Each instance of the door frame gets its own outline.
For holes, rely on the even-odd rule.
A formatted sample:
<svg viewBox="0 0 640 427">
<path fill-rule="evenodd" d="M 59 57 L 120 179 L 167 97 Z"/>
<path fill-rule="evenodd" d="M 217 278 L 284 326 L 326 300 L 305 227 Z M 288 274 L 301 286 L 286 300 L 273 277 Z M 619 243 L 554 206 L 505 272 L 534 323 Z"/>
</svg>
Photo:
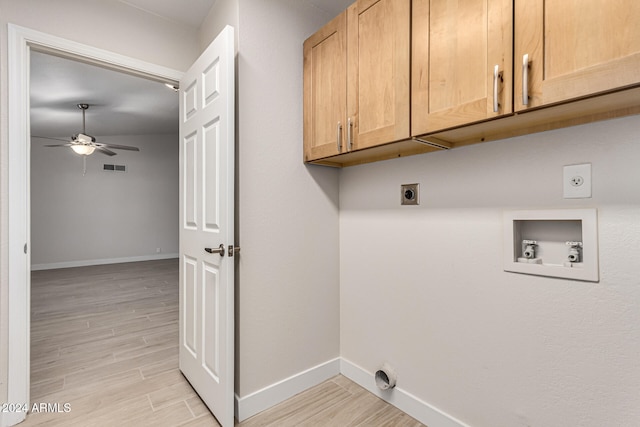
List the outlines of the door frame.
<svg viewBox="0 0 640 427">
<path fill-rule="evenodd" d="M 30 247 L 30 114 L 29 89 L 30 63 L 29 56 L 31 48 L 44 52 L 77 60 L 167 83 L 177 84 L 183 76 L 183 72 L 172 69 L 16 25 L 9 23 L 8 28 L 8 179 L 9 183 L 8 204 L 8 303 L 7 372 L 7 402 L 30 404 L 30 272 L 31 268 Z M 0 413 L 0 427 L 17 424 L 27 416 L 24 412 Z"/>
</svg>

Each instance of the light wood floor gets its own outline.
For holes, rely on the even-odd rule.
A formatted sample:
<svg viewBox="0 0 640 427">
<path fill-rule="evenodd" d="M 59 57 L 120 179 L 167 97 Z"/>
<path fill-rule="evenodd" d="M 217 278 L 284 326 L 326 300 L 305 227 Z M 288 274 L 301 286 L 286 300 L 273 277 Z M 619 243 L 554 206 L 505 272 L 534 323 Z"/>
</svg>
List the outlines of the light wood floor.
<svg viewBox="0 0 640 427">
<path fill-rule="evenodd" d="M 70 412 L 40 412 L 29 414 L 23 426 L 45 425 L 50 426 L 219 426 L 216 421 L 178 370 L 178 260 L 167 260 L 32 272 L 31 359 L 31 403 L 58 403 L 61 411 L 67 402 L 70 406 Z M 337 376 L 239 424 L 243 427 L 266 426 L 423 426 L 420 423 L 341 376 Z"/>
</svg>

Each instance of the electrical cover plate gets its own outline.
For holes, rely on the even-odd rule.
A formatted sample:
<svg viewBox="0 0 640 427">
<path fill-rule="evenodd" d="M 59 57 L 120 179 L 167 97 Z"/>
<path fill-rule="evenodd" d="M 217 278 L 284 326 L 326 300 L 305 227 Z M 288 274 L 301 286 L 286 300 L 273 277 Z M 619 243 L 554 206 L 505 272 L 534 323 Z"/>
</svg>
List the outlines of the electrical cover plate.
<svg viewBox="0 0 640 427">
<path fill-rule="evenodd" d="M 563 193 L 565 199 L 576 198 L 591 198 L 592 193 L 591 188 L 591 163 L 587 164 L 571 165 L 563 167 Z"/>
<path fill-rule="evenodd" d="M 416 184 L 405 184 L 401 185 L 401 205 L 419 205 L 419 184 L 415 183 Z"/>
</svg>

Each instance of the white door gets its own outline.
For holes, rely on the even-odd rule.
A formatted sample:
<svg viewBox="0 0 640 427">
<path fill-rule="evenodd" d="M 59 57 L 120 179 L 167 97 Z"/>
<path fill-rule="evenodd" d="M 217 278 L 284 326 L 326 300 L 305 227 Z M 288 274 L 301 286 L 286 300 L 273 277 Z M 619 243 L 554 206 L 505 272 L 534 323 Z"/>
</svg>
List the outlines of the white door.
<svg viewBox="0 0 640 427">
<path fill-rule="evenodd" d="M 180 332 L 179 361 L 180 369 L 223 427 L 232 427 L 234 423 L 234 267 L 233 251 L 228 247 L 234 243 L 234 28 L 226 27 L 193 65 L 180 82 L 180 277 Z"/>
</svg>

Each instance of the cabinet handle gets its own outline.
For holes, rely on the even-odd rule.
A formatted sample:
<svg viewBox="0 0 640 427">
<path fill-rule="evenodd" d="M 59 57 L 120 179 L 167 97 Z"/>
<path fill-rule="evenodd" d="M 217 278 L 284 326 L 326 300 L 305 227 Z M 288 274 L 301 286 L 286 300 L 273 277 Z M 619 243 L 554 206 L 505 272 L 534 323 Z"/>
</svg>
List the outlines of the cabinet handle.
<svg viewBox="0 0 640 427">
<path fill-rule="evenodd" d="M 342 126 L 340 122 L 338 122 L 337 125 L 337 149 L 340 154 L 342 147 Z"/>
<path fill-rule="evenodd" d="M 493 112 L 497 113 L 499 111 L 498 92 L 498 87 L 499 83 L 498 80 L 500 79 L 501 75 L 499 71 L 499 65 L 495 65 L 494 67 L 493 88 Z"/>
<path fill-rule="evenodd" d="M 527 53 L 523 55 L 522 70 L 522 105 L 526 106 L 529 105 L 528 84 L 529 57 Z"/>
<path fill-rule="evenodd" d="M 351 118 L 348 118 L 347 137 L 347 151 L 351 151 L 352 149 L 353 142 L 352 131 L 353 124 Z"/>
</svg>

